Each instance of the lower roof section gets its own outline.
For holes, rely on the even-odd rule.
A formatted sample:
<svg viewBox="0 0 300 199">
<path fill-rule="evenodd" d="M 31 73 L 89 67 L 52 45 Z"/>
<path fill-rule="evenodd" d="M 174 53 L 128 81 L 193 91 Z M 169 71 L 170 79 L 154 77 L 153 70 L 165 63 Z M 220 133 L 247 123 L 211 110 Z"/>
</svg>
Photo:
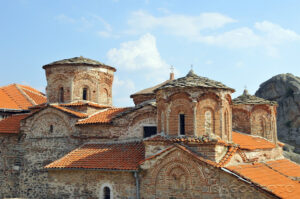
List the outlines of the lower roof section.
<svg viewBox="0 0 300 199">
<path fill-rule="evenodd" d="M 83 169 L 122 170 L 138 170 L 139 164 L 145 157 L 145 151 L 144 144 L 141 142 L 134 141 L 136 142 L 130 142 L 110 144 L 109 143 L 93 144 L 86 144 L 77 149 L 74 150 L 63 157 L 46 166 L 45 168 L 50 169 Z"/>
<path fill-rule="evenodd" d="M 232 166 L 226 167 L 227 169 L 241 177 L 253 183 L 257 186 L 262 188 L 281 198 L 292 199 L 299 198 L 300 194 L 300 185 L 298 181 L 295 181 L 289 178 L 286 174 L 290 174 L 289 173 L 288 169 L 283 168 L 288 165 L 290 166 L 294 163 L 287 163 L 288 160 L 283 159 L 283 160 L 274 161 L 270 161 L 265 163 L 258 163 L 242 165 Z M 273 167 L 274 163 L 277 163 L 277 169 L 282 168 L 283 173 L 281 173 Z M 297 173 L 300 171 L 300 166 L 296 165 L 298 166 Z"/>
</svg>

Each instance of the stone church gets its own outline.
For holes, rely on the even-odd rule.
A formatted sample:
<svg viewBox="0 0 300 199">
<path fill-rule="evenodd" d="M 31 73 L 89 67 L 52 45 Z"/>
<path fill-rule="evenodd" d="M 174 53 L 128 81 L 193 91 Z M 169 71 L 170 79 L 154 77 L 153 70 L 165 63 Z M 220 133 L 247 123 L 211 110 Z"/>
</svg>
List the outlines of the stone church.
<svg viewBox="0 0 300 199">
<path fill-rule="evenodd" d="M 253 199 L 288 198 L 293 199 L 300 198 L 300 166 L 293 162 L 284 158 L 282 154 L 283 143 L 277 141 L 276 116 L 277 104 L 251 95 L 246 91 L 234 100 L 230 97 L 235 90 L 219 82 L 197 75 L 191 69 L 186 76 L 176 79 L 171 72 L 169 80 L 131 95 L 135 107 L 114 107 L 112 103 L 112 90 L 115 68 L 94 60 L 82 57 L 75 57 L 54 62 L 43 66 L 47 80 L 46 96 L 31 87 L 17 84 L 0 87 L 0 114 L 3 118 L 0 123 L 0 198 L 42 198 L 59 199 L 63 198 L 98 199 L 207 199 L 228 198 Z"/>
</svg>

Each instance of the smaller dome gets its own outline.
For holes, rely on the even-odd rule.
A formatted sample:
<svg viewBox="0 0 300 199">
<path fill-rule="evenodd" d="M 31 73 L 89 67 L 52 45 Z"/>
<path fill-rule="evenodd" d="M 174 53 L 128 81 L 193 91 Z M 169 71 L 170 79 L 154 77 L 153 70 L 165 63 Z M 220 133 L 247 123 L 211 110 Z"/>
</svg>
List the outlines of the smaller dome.
<svg viewBox="0 0 300 199">
<path fill-rule="evenodd" d="M 82 65 L 98 67 L 102 67 L 110 69 L 114 71 L 115 73 L 116 69 L 115 68 L 104 64 L 98 61 L 83 57 L 84 56 L 79 56 L 81 57 L 75 57 L 67 59 L 59 60 L 43 66 L 44 69 L 48 67 L 55 66 L 67 65 L 74 66 Z"/>
<path fill-rule="evenodd" d="M 187 87 L 188 88 L 196 87 L 201 88 L 209 88 L 222 89 L 231 90 L 233 93 L 235 90 L 229 87 L 228 87 L 222 83 L 217 81 L 215 81 L 205 77 L 201 77 L 195 74 L 193 70 L 191 69 L 188 74 L 184 77 L 173 80 L 169 82 L 154 90 L 155 92 L 159 90 L 170 88 L 174 88 L 176 87 L 183 88 Z"/>
<path fill-rule="evenodd" d="M 276 105 L 277 103 L 278 102 L 266 100 L 262 98 L 255 96 L 256 95 L 251 95 L 249 94 L 247 89 L 245 89 L 242 95 L 232 100 L 233 102 L 233 104 L 263 104 Z"/>
</svg>

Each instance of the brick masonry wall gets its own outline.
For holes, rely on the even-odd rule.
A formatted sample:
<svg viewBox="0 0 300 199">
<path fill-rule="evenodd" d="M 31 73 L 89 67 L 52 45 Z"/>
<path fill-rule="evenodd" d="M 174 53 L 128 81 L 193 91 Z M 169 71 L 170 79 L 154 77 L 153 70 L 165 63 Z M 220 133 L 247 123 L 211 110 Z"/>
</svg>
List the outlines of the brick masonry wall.
<svg viewBox="0 0 300 199">
<path fill-rule="evenodd" d="M 183 90 L 174 88 L 166 91 L 158 91 L 156 97 L 157 102 L 158 132 L 165 132 L 170 135 L 179 135 L 179 114 L 184 112 L 186 120 L 185 124 L 186 126 L 186 135 L 191 136 L 202 136 L 208 134 L 215 135 L 226 141 L 231 141 L 232 123 L 231 98 L 229 92 L 215 89 L 185 89 Z M 209 111 L 210 119 L 208 122 L 205 116 Z"/>
<path fill-rule="evenodd" d="M 112 105 L 112 91 L 113 75 L 113 71 L 109 70 L 103 71 L 103 68 L 98 68 L 82 66 L 60 66 L 54 67 L 46 68 L 47 85 L 47 97 L 49 102 L 54 103 L 59 102 L 59 91 L 62 86 L 64 89 L 64 102 L 70 102 L 76 100 L 82 100 L 83 92 L 83 88 L 87 88 L 87 100 L 101 104 Z"/>
<path fill-rule="evenodd" d="M 234 128 L 233 129 L 241 132 L 259 136 L 263 137 L 271 141 L 275 142 L 277 141 L 276 118 L 276 110 L 275 106 L 265 105 L 242 105 L 238 104 L 240 105 L 234 105 L 232 110 L 233 114 L 232 121 L 233 119 L 233 124 Z"/>
<path fill-rule="evenodd" d="M 141 182 L 141 198 L 146 199 L 161 198 L 159 199 L 180 198 L 191 199 L 204 198 L 208 199 L 219 198 L 272 198 L 272 196 L 265 194 L 267 193 L 257 191 L 254 187 L 244 182 L 221 170 L 191 158 L 180 150 L 176 149 L 147 162 L 142 165 L 143 170 L 141 174 L 142 181 Z"/>
</svg>

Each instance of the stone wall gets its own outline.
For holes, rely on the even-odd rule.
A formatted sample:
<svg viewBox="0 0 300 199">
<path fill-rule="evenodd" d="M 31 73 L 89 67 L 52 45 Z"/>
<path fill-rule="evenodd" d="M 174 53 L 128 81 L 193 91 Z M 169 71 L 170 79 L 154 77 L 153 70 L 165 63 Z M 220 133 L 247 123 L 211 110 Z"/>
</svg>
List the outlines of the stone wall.
<svg viewBox="0 0 300 199">
<path fill-rule="evenodd" d="M 22 162 L 19 155 L 20 153 L 20 148 L 18 140 L 18 135 L 14 134 L 13 135 L 5 134 L 0 135 L 0 189 L 0 198 L 11 197 L 18 197 L 19 189 L 18 191 L 19 175 L 19 170 L 22 163 Z"/>
<path fill-rule="evenodd" d="M 58 199 L 63 198 L 98 199 L 102 199 L 103 193 L 103 189 L 106 185 L 111 189 L 112 193 L 114 199 L 136 199 L 136 191 L 135 180 L 133 172 L 110 171 L 92 170 L 49 170 L 48 176 L 49 178 L 49 183 L 48 188 L 46 193 L 48 198 Z"/>
<path fill-rule="evenodd" d="M 47 198 L 48 184 L 48 174 L 44 167 L 48 164 L 60 158 L 82 144 L 81 140 L 76 139 L 72 139 L 71 135 L 76 131 L 75 125 L 76 119 L 64 113 L 53 108 L 49 107 L 35 114 L 23 121 L 21 130 L 23 133 L 22 139 L 23 161 L 23 165 L 20 171 L 19 193 L 21 197 L 28 198 Z"/>
</svg>

